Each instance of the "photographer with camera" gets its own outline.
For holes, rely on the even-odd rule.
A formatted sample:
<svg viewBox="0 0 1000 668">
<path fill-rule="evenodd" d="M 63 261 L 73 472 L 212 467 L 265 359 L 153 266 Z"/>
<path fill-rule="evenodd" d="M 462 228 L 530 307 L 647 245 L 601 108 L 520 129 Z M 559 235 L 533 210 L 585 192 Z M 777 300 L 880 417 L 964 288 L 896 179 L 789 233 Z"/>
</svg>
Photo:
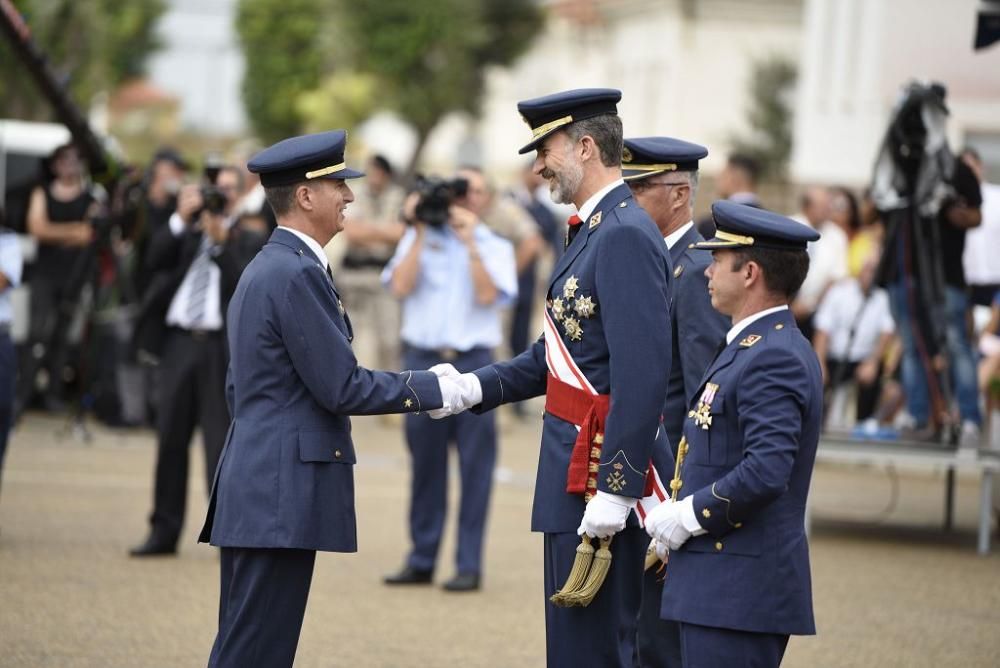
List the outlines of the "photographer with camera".
<svg viewBox="0 0 1000 668">
<path fill-rule="evenodd" d="M 481 219 L 482 208 L 488 202 L 486 181 L 480 170 L 463 168 L 454 180 L 421 179 L 404 204 L 404 218 L 409 226 L 381 279 L 402 302 L 402 333 L 405 368 L 427 368 L 447 362 L 464 373 L 493 362 L 493 349 L 503 341 L 500 310 L 517 298 L 517 280 L 513 246 L 488 229 Z M 449 443 L 456 443 L 461 480 L 455 577 L 443 585 L 446 591 L 471 591 L 480 588 L 482 546 L 496 453 L 495 415 L 464 413 L 441 420 L 433 420 L 426 414 L 407 414 L 404 427 L 413 465 L 409 520 L 413 547 L 401 571 L 385 578 L 386 585 L 430 584 L 445 523 Z"/>
<path fill-rule="evenodd" d="M 38 251 L 30 273 L 30 338 L 33 350 L 37 344 L 48 344 L 52 321 L 72 273 L 84 250 L 94 239 L 94 229 L 90 221 L 99 211 L 98 194 L 86 179 L 86 166 L 74 144 L 65 144 L 55 149 L 45 164 L 47 182 L 35 188 L 31 195 L 27 217 L 27 231 L 38 243 Z M 43 401 L 47 410 L 61 410 L 64 399 L 63 389 L 66 373 L 67 349 L 60 338 L 60 344 L 44 350 L 41 366 L 48 372 Z M 21 395 L 26 402 L 30 401 L 33 388 L 29 388 Z M 24 384 L 34 384 L 35 378 L 25 378 Z"/>
<path fill-rule="evenodd" d="M 242 271 L 263 244 L 263 237 L 233 226 L 241 175 L 236 167 L 222 166 L 213 185 L 183 185 L 178 195 L 177 209 L 166 226 L 154 232 L 146 259 L 146 270 L 150 275 L 143 297 L 134 342 L 139 359 L 159 365 L 159 401 L 156 423 L 158 441 L 153 512 L 150 518 L 151 530 L 145 542 L 131 550 L 131 556 L 174 554 L 184 519 L 190 438 L 196 426 L 201 428 L 205 453 L 206 493 L 210 489 L 230 418 L 225 399 L 225 378 L 228 361 L 224 332 L 226 308 Z"/>
</svg>

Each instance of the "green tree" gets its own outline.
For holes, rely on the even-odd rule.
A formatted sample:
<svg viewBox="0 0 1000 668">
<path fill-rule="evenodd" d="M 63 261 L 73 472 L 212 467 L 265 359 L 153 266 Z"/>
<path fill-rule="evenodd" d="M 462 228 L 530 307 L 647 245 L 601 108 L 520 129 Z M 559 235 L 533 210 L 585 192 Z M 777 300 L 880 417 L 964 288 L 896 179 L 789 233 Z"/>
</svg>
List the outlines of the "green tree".
<svg viewBox="0 0 1000 668">
<path fill-rule="evenodd" d="M 797 77 L 796 65 L 791 61 L 781 56 L 770 56 L 754 63 L 749 87 L 750 101 L 747 112 L 750 134 L 734 136 L 731 141 L 734 151 L 747 154 L 758 160 L 767 176 L 780 179 L 785 176 L 792 149 L 793 94 Z"/>
<path fill-rule="evenodd" d="M 85 108 L 97 92 L 111 90 L 128 78 L 142 75 L 149 58 L 161 45 L 155 33 L 155 24 L 165 10 L 166 0 L 14 0 L 14 4 L 22 14 L 30 27 L 35 44 L 47 57 L 50 64 L 68 84 L 72 99 Z M 33 80 L 18 66 L 6 66 L 0 81 L 0 116 L 36 120 L 46 120 L 52 118 L 50 108 L 38 92 Z M 0 63 L 17 63 L 15 54 L 5 40 L 0 40 Z"/>
<path fill-rule="evenodd" d="M 329 3 L 323 0 L 240 0 L 237 10 L 236 26 L 246 62 L 246 73 L 242 87 L 244 107 L 255 133 L 266 143 L 299 133 L 305 122 L 296 101 L 302 93 L 317 88 L 324 70 L 324 36 L 330 14 Z"/>
<path fill-rule="evenodd" d="M 543 18 L 539 4 L 533 0 L 384 0 L 371 3 L 351 3 L 341 0 L 338 13 L 349 61 L 359 70 L 373 75 L 378 83 L 377 105 L 395 111 L 415 128 L 418 144 L 407 171 L 416 165 L 428 136 L 444 115 L 455 110 L 477 114 L 485 89 L 485 74 L 490 66 L 509 65 L 527 48 L 542 26 Z"/>
</svg>

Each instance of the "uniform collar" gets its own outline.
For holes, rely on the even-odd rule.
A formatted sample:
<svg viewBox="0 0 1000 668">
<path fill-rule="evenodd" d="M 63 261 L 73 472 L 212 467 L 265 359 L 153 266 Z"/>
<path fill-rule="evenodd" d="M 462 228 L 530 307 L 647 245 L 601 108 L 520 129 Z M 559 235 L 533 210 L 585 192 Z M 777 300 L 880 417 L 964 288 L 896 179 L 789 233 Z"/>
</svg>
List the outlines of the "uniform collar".
<svg viewBox="0 0 1000 668">
<path fill-rule="evenodd" d="M 606 195 L 619 186 L 625 185 L 624 179 L 619 178 L 599 190 L 586 200 L 583 205 L 579 208 L 578 215 L 582 221 L 586 221 L 591 215 L 597 207 L 600 202 Z"/>
<path fill-rule="evenodd" d="M 317 260 L 322 264 L 324 270 L 328 270 L 329 266 L 329 261 L 321 245 L 314 239 L 310 236 L 298 230 L 285 226 L 279 225 L 276 229 L 291 233 L 299 239 L 317 256 Z"/>
<path fill-rule="evenodd" d="M 734 325 L 729 331 L 726 336 L 726 341 L 727 345 L 732 343 L 739 334 L 751 324 L 769 315 L 788 309 L 787 304 L 778 306 L 763 310 L 746 317 Z"/>
<path fill-rule="evenodd" d="M 684 236 L 693 226 L 693 221 L 690 221 L 679 228 L 664 238 L 668 249 L 672 249 Z"/>
</svg>

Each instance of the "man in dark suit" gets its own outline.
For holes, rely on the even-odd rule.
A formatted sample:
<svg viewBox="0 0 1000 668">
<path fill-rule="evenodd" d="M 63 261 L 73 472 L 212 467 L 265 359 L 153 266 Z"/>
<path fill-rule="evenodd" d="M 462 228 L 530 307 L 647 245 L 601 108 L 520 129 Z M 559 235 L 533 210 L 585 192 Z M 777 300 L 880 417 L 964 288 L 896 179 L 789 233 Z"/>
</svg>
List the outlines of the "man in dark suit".
<svg viewBox="0 0 1000 668">
<path fill-rule="evenodd" d="M 230 419 L 224 396 L 228 357 L 224 335 L 226 309 L 242 271 L 264 241 L 258 235 L 233 227 L 231 213 L 235 204 L 240 174 L 234 167 L 226 167 L 217 174 L 215 201 L 207 205 L 198 185 L 187 185 L 180 193 L 177 210 L 168 221 L 154 232 L 146 258 L 146 269 L 151 278 L 144 294 L 134 342 L 140 360 L 158 364 L 157 456 L 150 532 L 144 542 L 129 551 L 135 557 L 175 554 L 183 524 L 186 505 L 190 441 L 196 426 L 201 428 L 205 458 L 206 490 L 210 487 Z"/>
<path fill-rule="evenodd" d="M 428 371 L 384 372 L 359 367 L 351 348 L 352 330 L 322 248 L 343 228 L 345 207 L 354 199 L 346 180 L 363 176 L 344 164 L 346 133 L 340 130 L 286 139 L 254 156 L 247 167 L 259 175 L 279 225 L 243 274 L 230 304 L 228 338 L 231 357 L 225 393 L 233 418 L 216 475 L 206 521 L 199 540 L 222 548 L 219 628 L 208 665 L 291 667 L 306 606 L 316 551 L 355 552 L 356 548 L 353 467 L 356 461 L 349 415 L 413 412 L 452 407 L 460 394 L 455 384 Z"/>
<path fill-rule="evenodd" d="M 692 247 L 703 239 L 692 222 L 694 201 L 698 186 L 698 162 L 709 154 L 707 149 L 699 145 L 668 137 L 624 139 L 623 175 L 639 205 L 648 213 L 664 238 L 673 266 L 673 302 L 670 314 L 672 341 L 670 376 L 663 414 L 663 423 L 672 451 L 676 455 L 687 407 L 730 325 L 729 320 L 712 307 L 705 272 L 712 259 L 710 252 Z M 639 615 L 637 640 L 639 661 L 643 668 L 680 667 L 680 642 L 679 627 L 676 622 L 659 619 L 663 582 L 657 568 L 649 568 L 644 575 L 642 607 Z M 659 470 L 662 479 L 673 477 L 673 471 Z"/>
<path fill-rule="evenodd" d="M 695 246 L 713 251 L 713 261 L 707 270 L 712 305 L 735 323 L 726 335 L 726 346 L 708 367 L 687 416 L 678 453 L 682 465 L 670 488 L 678 491 L 678 501 L 659 504 L 646 518 L 646 529 L 669 553 L 661 610 L 662 618 L 680 622 L 682 667 L 711 668 L 750 665 L 766 668 L 780 665 L 790 634 L 815 634 L 804 512 L 818 443 L 822 408 L 822 381 L 819 363 L 809 342 L 799 333 L 788 304 L 808 272 L 807 243 L 820 237 L 813 229 L 774 213 L 730 202 L 716 202 L 712 209 L 717 228 L 716 236 Z"/>
<path fill-rule="evenodd" d="M 621 179 L 622 130 L 616 107 L 622 93 L 608 89 L 583 89 L 520 102 L 518 109 L 532 129 L 533 139 L 520 152 L 537 151 L 533 169 L 547 179 L 555 201 L 575 204 L 579 212 L 570 219 L 566 251 L 556 264 L 548 287 L 544 335 L 517 358 L 457 376 L 466 392 L 463 402 L 481 411 L 543 394 L 547 395 L 531 528 L 544 534 L 547 662 L 549 667 L 572 666 L 632 667 L 635 648 L 635 625 L 640 602 L 644 556 L 648 541 L 632 514 L 641 515 L 640 500 L 655 493 L 656 480 L 651 461 L 658 456 L 671 459 L 660 419 L 670 368 L 671 333 L 669 318 L 671 266 L 661 235 Z M 581 535 L 612 540 L 613 559 L 601 589 L 586 607 L 565 607 L 564 592 L 551 601 L 571 572 Z"/>
</svg>

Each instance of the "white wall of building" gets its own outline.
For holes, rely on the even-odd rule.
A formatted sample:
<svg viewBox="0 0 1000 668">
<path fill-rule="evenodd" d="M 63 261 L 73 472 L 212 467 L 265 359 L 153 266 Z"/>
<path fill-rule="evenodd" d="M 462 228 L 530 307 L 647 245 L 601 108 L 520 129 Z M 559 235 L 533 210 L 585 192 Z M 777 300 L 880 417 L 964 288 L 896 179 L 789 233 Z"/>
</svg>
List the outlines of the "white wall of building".
<svg viewBox="0 0 1000 668">
<path fill-rule="evenodd" d="M 858 186 L 869 182 L 872 164 L 882 140 L 891 110 L 903 84 L 913 78 L 941 80 L 948 88 L 948 104 L 952 112 L 948 133 L 955 149 L 977 134 L 987 142 L 995 135 L 1000 149 L 1000 47 L 974 53 L 972 48 L 977 0 L 807 0 L 795 121 L 792 177 L 800 183 L 841 183 Z"/>
</svg>

